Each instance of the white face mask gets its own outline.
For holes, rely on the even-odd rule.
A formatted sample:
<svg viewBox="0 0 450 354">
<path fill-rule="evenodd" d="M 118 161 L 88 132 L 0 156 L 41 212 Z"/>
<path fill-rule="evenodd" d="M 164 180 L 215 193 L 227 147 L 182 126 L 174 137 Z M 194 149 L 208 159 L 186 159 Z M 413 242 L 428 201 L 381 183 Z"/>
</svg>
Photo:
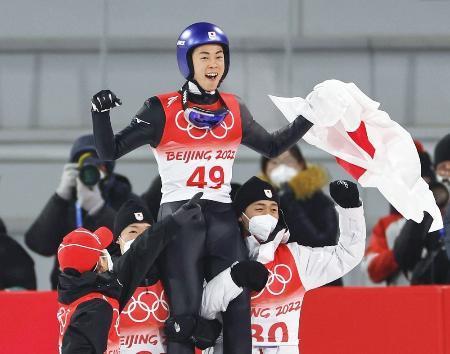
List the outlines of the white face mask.
<svg viewBox="0 0 450 354">
<path fill-rule="evenodd" d="M 259 242 L 266 242 L 268 238 L 275 228 L 279 220 L 269 214 L 255 216 L 250 219 L 243 212 L 243 214 L 249 221 L 249 230 L 250 234 L 254 236 Z"/>
<path fill-rule="evenodd" d="M 123 254 L 127 251 L 128 251 L 131 245 L 134 241 L 134 239 L 133 239 L 131 240 L 130 240 L 123 242 L 123 251 L 122 255 Z"/>
<path fill-rule="evenodd" d="M 436 180 L 440 183 L 442 183 L 450 192 L 450 182 L 449 178 L 441 176 L 442 175 L 436 174 Z"/>
<path fill-rule="evenodd" d="M 108 271 L 112 271 L 113 269 L 113 263 L 111 257 L 109 253 L 106 249 L 104 249 L 101 252 L 101 256 L 99 257 L 107 260 L 107 265 Z M 95 272 L 98 266 L 98 262 L 94 270 Z"/>
<path fill-rule="evenodd" d="M 296 176 L 298 172 L 296 169 L 284 164 L 281 164 L 275 168 L 270 172 L 269 177 L 273 183 L 277 185 L 278 186 L 289 181 L 294 177 Z"/>
</svg>

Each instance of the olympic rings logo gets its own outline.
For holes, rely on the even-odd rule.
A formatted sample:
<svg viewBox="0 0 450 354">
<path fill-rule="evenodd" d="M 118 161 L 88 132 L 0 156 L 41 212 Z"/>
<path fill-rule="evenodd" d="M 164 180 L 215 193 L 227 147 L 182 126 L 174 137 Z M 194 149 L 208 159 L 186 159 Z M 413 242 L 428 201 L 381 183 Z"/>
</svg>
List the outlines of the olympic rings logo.
<svg viewBox="0 0 450 354">
<path fill-rule="evenodd" d="M 253 300 L 261 296 L 265 289 L 273 296 L 278 296 L 284 292 L 288 283 L 289 283 L 292 278 L 292 272 L 289 266 L 283 264 L 279 264 L 274 267 L 273 271 L 268 268 L 269 274 L 268 280 L 265 287 L 259 293 L 252 297 Z"/>
<path fill-rule="evenodd" d="M 116 312 L 116 320 L 114 326 L 117 336 L 120 337 L 119 329 L 120 323 L 120 314 L 118 310 L 119 309 L 114 308 L 113 311 L 114 312 Z"/>
<path fill-rule="evenodd" d="M 159 297 L 155 292 L 151 291 L 146 291 L 148 292 L 143 292 L 136 298 L 132 296 L 126 310 L 123 310 L 122 313 L 126 315 L 133 321 L 137 323 L 141 323 L 147 321 L 152 315 L 157 321 L 162 323 L 166 321 L 169 317 L 169 308 L 168 304 L 164 299 L 164 291 L 161 292 Z M 148 295 L 154 298 L 154 301 L 151 302 L 151 306 L 150 308 L 149 303 L 142 301 L 142 296 Z M 144 316 L 140 316 L 134 311 L 140 311 L 144 313 Z M 162 310 L 162 316 L 158 313 L 161 308 Z M 161 316 L 162 318 L 158 317 Z"/>
<path fill-rule="evenodd" d="M 183 131 L 186 131 L 191 138 L 198 140 L 205 138 L 207 136 L 208 132 L 217 139 L 221 139 L 225 138 L 228 133 L 228 131 L 232 129 L 235 123 L 235 119 L 233 113 L 229 111 L 231 118 L 231 123 L 228 127 L 224 119 L 218 126 L 212 129 L 203 129 L 195 127 L 192 123 L 188 121 L 184 115 L 184 111 L 180 110 L 177 114 L 175 118 L 175 123 L 178 128 Z M 223 133 L 219 135 L 216 131 L 219 127 L 223 129 Z M 195 130 L 203 132 L 198 135 L 194 134 Z M 179 119 L 181 114 L 183 118 L 180 123 Z M 182 125 L 181 122 L 187 123 L 186 127 Z"/>
<path fill-rule="evenodd" d="M 65 308 L 61 307 L 60 307 L 57 313 L 57 318 L 60 325 L 60 334 L 62 335 L 66 326 L 67 322 L 67 318 L 70 312 L 70 310 L 66 310 Z"/>
</svg>

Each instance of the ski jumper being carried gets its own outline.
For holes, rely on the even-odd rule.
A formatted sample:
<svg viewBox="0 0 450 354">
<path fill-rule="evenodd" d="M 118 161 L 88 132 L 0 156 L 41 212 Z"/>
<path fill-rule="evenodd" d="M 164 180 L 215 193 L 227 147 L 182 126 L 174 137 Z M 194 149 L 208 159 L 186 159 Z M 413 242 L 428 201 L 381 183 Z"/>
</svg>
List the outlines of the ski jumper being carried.
<svg viewBox="0 0 450 354">
<path fill-rule="evenodd" d="M 312 124 L 301 116 L 285 127 L 273 133 L 269 133 L 255 121 L 243 102 L 235 94 L 219 92 L 217 89 L 229 70 L 230 56 L 228 39 L 222 30 L 213 24 L 202 22 L 187 27 L 181 34 L 177 43 L 177 58 L 179 68 L 186 81 L 181 90 L 150 97 L 144 104 L 126 128 L 114 136 L 108 111 L 122 103 L 110 90 L 99 91 L 92 99 L 93 130 L 98 154 L 103 160 L 115 160 L 141 146 L 149 143 L 155 155 L 162 181 L 162 197 L 158 220 L 162 220 L 176 210 L 196 193 L 202 192 L 203 221 L 183 226 L 179 231 L 176 241 L 170 243 L 160 258 L 163 285 L 166 290 L 172 315 L 197 314 L 200 308 L 204 278 L 208 281 L 235 262 L 247 259 L 248 255 L 232 208 L 229 194 L 231 189 L 232 167 L 238 146 L 243 144 L 268 157 L 277 156 L 292 146 L 311 128 Z M 228 353 L 249 353 L 251 349 L 250 304 L 248 290 L 244 292 L 231 303 L 223 314 L 224 350 Z M 193 344 L 168 342 L 168 353 L 193 353 Z"/>
</svg>

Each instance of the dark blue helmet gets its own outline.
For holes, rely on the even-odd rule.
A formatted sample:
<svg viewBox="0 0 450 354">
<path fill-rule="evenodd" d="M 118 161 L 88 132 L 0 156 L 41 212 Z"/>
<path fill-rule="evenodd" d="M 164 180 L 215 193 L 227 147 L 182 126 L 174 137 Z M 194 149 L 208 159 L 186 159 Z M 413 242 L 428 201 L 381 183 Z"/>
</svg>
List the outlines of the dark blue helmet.
<svg viewBox="0 0 450 354">
<path fill-rule="evenodd" d="M 227 37 L 223 31 L 220 28 L 213 24 L 205 22 L 198 22 L 187 27 L 180 35 L 177 42 L 177 60 L 180 71 L 187 80 L 191 80 L 194 75 L 192 60 L 192 53 L 193 49 L 201 45 L 208 44 L 219 44 L 223 47 L 225 66 L 223 75 L 221 81 L 224 79 L 228 71 L 229 65 L 229 42 Z"/>
</svg>

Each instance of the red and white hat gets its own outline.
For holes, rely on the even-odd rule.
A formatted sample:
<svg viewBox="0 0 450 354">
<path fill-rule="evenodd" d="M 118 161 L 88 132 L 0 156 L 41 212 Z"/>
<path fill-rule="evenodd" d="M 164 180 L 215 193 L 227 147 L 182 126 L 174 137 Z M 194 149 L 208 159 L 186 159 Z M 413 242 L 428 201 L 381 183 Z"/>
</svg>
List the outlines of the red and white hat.
<svg viewBox="0 0 450 354">
<path fill-rule="evenodd" d="M 60 267 L 63 271 L 67 268 L 73 268 L 81 273 L 92 270 L 98 261 L 99 257 L 104 249 L 112 242 L 113 236 L 111 231 L 106 227 L 101 227 L 94 232 L 81 228 L 76 229 L 65 236 L 58 249 L 58 259 Z"/>
</svg>

